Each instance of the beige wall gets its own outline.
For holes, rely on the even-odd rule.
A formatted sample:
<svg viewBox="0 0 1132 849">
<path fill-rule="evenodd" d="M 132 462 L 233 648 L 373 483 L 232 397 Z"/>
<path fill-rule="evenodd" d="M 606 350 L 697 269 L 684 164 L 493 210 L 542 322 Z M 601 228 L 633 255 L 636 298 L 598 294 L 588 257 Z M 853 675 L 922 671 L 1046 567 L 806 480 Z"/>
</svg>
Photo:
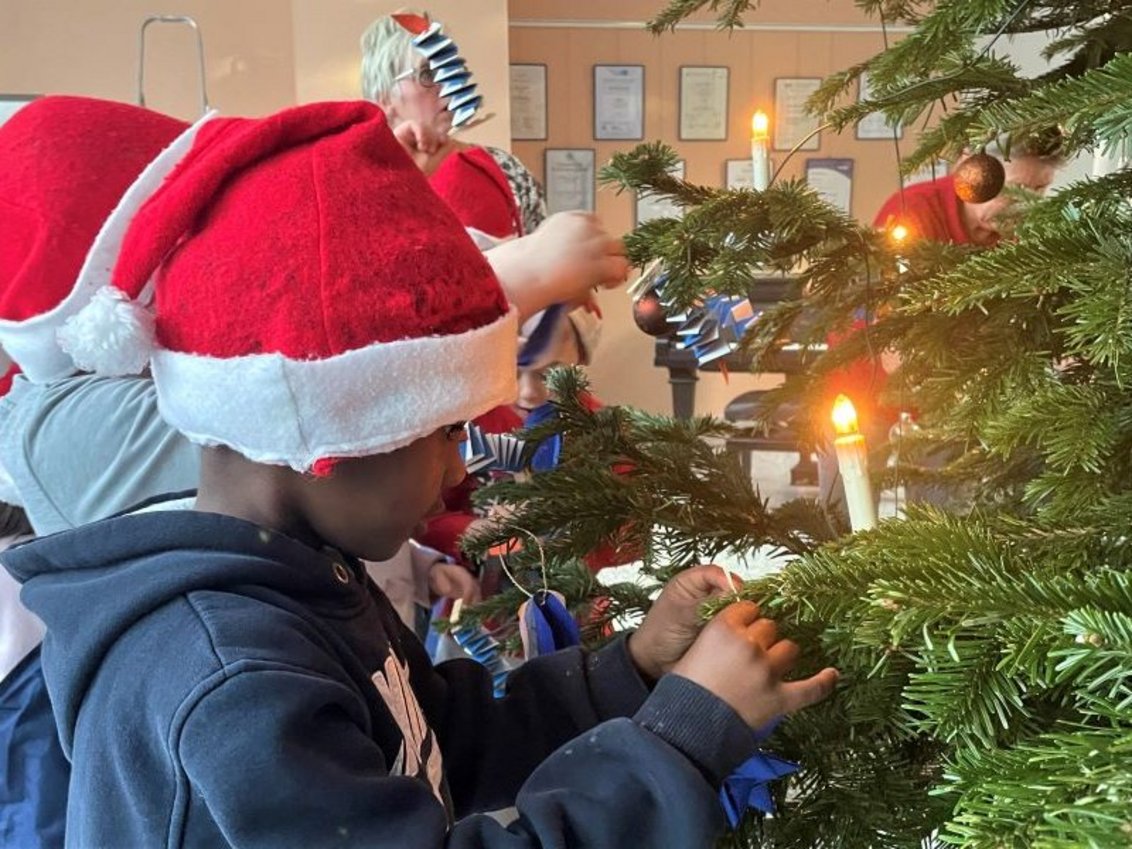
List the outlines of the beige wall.
<svg viewBox="0 0 1132 849">
<path fill-rule="evenodd" d="M 541 178 L 545 147 L 580 147 L 596 149 L 599 166 L 618 151 L 631 149 L 633 142 L 594 142 L 592 135 L 592 66 L 596 63 L 644 64 L 646 71 L 645 140 L 663 140 L 674 146 L 686 162 L 688 180 L 721 187 L 724 177 L 724 159 L 749 156 L 749 120 L 756 107 L 771 110 L 775 77 L 824 76 L 880 51 L 883 38 L 848 0 L 806 3 L 767 0 L 748 20 L 750 29 L 729 34 L 708 29 L 684 30 L 655 37 L 637 28 L 539 28 L 538 21 L 644 20 L 662 6 L 660 0 L 627 0 L 615 4 L 599 0 L 512 0 L 511 61 L 548 64 L 549 138 L 546 142 L 515 141 L 512 149 Z M 602 399 L 668 413 L 671 409 L 667 372 L 652 365 L 652 340 L 633 326 L 628 296 L 618 290 L 601 296 L 606 328 L 598 360 L 590 369 L 596 390 Z M 730 67 L 729 138 L 726 142 L 681 142 L 677 140 L 679 66 L 683 65 L 725 65 Z M 784 169 L 784 177 L 801 177 L 806 157 L 848 157 L 855 160 L 853 212 L 868 219 L 897 184 L 896 160 L 891 142 L 865 141 L 823 132 L 819 151 L 799 153 Z M 757 384 L 752 376 L 732 374 L 728 383 L 718 374 L 703 374 L 697 392 L 697 412 L 720 414 L 728 400 Z M 633 225 L 633 200 L 606 189 L 597 193 L 597 212 L 614 232 L 627 232 Z M 866 31 L 805 31 L 832 24 L 865 27 Z M 797 24 L 795 29 L 759 30 L 760 25 Z"/>
<path fill-rule="evenodd" d="M 38 0 L 4 0 L 0 5 L 0 93 L 72 93 L 135 102 L 139 27 L 148 14 L 186 14 L 196 18 L 204 38 L 209 96 L 214 106 L 229 114 L 265 114 L 295 102 L 295 90 L 292 22 L 288 5 L 273 0 Z M 195 41 L 187 27 L 154 24 L 147 31 L 146 105 L 187 120 L 200 115 Z"/>
<path fill-rule="evenodd" d="M 592 142 L 592 64 L 599 62 L 643 63 L 647 68 L 646 138 L 670 141 L 687 160 L 689 179 L 719 186 L 725 159 L 746 156 L 749 114 L 756 105 L 769 104 L 774 76 L 822 75 L 880 50 L 879 32 L 760 31 L 766 25 L 826 26 L 867 24 L 850 0 L 804 3 L 793 0 L 766 0 L 749 21 L 751 29 L 730 35 L 709 31 L 684 31 L 655 38 L 637 29 L 539 29 L 509 25 L 542 20 L 644 20 L 661 6 L 661 0 L 511 0 L 509 11 L 506 0 L 437 0 L 427 6 L 458 38 L 496 116 L 469 138 L 501 146 L 509 146 L 508 61 L 543 62 L 549 65 L 550 142 L 517 142 L 514 149 L 541 177 L 545 146 L 596 147 L 599 161 L 630 145 Z M 214 105 L 227 114 L 263 114 L 297 102 L 357 96 L 358 38 L 369 21 L 402 5 L 382 0 L 30 0 L 4 0 L 0 5 L 0 93 L 72 92 L 129 101 L 135 99 L 138 27 L 147 13 L 188 14 L 196 17 L 204 33 L 210 97 Z M 634 328 L 623 291 L 602 294 L 606 323 L 605 342 L 591 374 L 603 399 L 667 412 L 670 398 L 665 372 L 652 366 L 652 341 Z M 675 139 L 678 67 L 682 64 L 726 64 L 731 67 L 730 142 L 680 142 Z M 158 25 L 150 30 L 147 94 L 150 106 L 189 120 L 199 112 L 194 45 L 186 29 Z M 856 160 L 854 211 L 867 217 L 896 183 L 891 146 L 882 142 L 858 142 L 825 134 L 819 156 L 850 156 Z M 701 380 L 698 410 L 719 413 L 727 400 L 753 384 L 749 376 L 732 375 L 730 385 L 710 373 Z M 598 212 L 612 230 L 625 233 L 632 225 L 632 201 L 607 191 L 599 194 Z M 804 155 L 785 172 L 798 175 Z"/>
<path fill-rule="evenodd" d="M 342 0 L 116 0 L 4 0 L 0 5 L 0 93 L 74 93 L 132 102 L 136 99 L 139 27 L 148 14 L 183 14 L 195 17 L 203 33 L 210 100 L 223 114 L 261 115 L 297 103 L 326 99 L 358 98 L 359 36 L 372 19 L 406 5 L 401 2 Z M 437 0 L 428 7 L 457 37 L 496 117 L 468 134 L 468 139 L 509 148 L 507 0 Z M 195 43 L 187 27 L 153 24 L 147 32 L 147 106 L 190 120 L 200 114 Z"/>
<path fill-rule="evenodd" d="M 294 58 L 297 102 L 302 102 L 360 97 L 359 70 L 359 39 L 366 27 L 376 18 L 404 7 L 418 7 L 416 3 L 382 0 L 292 0 L 295 39 Z M 485 97 L 484 114 L 494 113 L 495 117 L 463 136 L 471 141 L 510 149 L 510 129 L 506 0 L 435 0 L 422 6 L 454 36 Z"/>
</svg>

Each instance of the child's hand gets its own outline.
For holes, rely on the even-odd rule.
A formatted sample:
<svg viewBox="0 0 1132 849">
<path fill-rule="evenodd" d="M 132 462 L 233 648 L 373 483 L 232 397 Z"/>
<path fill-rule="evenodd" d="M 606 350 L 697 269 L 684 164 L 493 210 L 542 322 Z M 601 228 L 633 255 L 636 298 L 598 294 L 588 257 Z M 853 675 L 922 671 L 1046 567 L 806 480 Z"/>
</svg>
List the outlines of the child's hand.
<svg viewBox="0 0 1132 849">
<path fill-rule="evenodd" d="M 428 575 L 429 588 L 432 596 L 453 599 L 461 599 L 467 604 L 478 603 L 481 599 L 481 592 L 478 580 L 464 567 L 458 564 L 439 561 L 430 568 Z"/>
<path fill-rule="evenodd" d="M 622 241 L 610 235 L 603 227 L 595 215 L 581 212 L 563 212 L 550 216 L 531 236 L 535 244 L 533 257 L 542 269 L 542 282 L 550 302 L 573 303 L 590 296 L 593 289 L 617 287 L 626 281 L 630 268 Z"/>
<path fill-rule="evenodd" d="M 643 674 L 655 680 L 669 671 L 695 641 L 703 626 L 699 611 L 701 604 L 710 597 L 724 594 L 741 585 L 742 581 L 736 575 L 729 581 L 725 571 L 717 566 L 710 565 L 690 568 L 678 574 L 669 581 L 637 631 L 630 636 L 628 648 L 635 665 Z"/>
<path fill-rule="evenodd" d="M 792 668 L 798 654 L 798 646 L 789 640 L 778 640 L 774 621 L 759 617 L 758 605 L 743 600 L 729 606 L 707 624 L 692 646 L 672 669 L 672 673 L 686 678 L 709 690 L 735 710 L 752 729 L 761 728 L 777 716 L 794 712 L 821 701 L 832 693 L 838 679 L 838 670 L 828 668 L 807 679 L 787 682 L 781 680 Z"/>
<path fill-rule="evenodd" d="M 572 211 L 553 214 L 533 232 L 518 239 L 506 240 L 485 253 L 510 303 L 517 308 L 521 323 L 554 303 L 574 304 L 588 298 L 594 289 L 615 287 L 625 282 L 630 268 L 622 240 L 611 236 L 593 214 Z"/>
</svg>

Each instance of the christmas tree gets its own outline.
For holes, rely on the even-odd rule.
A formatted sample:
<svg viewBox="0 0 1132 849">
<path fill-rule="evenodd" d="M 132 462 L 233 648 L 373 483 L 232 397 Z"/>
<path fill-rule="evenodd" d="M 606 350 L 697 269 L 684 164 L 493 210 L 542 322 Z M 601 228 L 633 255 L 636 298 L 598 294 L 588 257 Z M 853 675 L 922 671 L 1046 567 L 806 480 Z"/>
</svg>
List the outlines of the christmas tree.
<svg viewBox="0 0 1132 849">
<path fill-rule="evenodd" d="M 563 449 L 556 469 L 491 487 L 481 497 L 512 507 L 498 526 L 468 541 L 474 551 L 536 535 L 544 542 L 511 555 L 519 581 L 538 587 L 542 557 L 553 588 L 564 592 L 593 640 L 648 608 L 650 594 L 676 571 L 698 562 L 774 546 L 783 568 L 742 588 L 804 648 L 800 675 L 834 664 L 844 674 L 837 696 L 784 722 L 765 747 L 802 764 L 801 772 L 776 786 L 777 815 L 748 819 L 728 841 L 733 846 L 844 846 L 1111 847 L 1132 845 L 1132 207 L 1132 173 L 1122 168 L 1075 184 L 1047 199 L 1020 198 L 1013 239 L 990 251 L 898 242 L 831 209 L 801 183 L 776 181 L 766 191 L 709 189 L 668 176 L 677 154 L 658 143 L 613 158 L 604 177 L 620 188 L 666 196 L 683 207 L 683 217 L 650 221 L 628 237 L 630 257 L 641 266 L 658 259 L 669 272 L 663 295 L 677 310 L 715 293 L 745 294 L 754 269 L 791 270 L 803 279 L 804 295 L 757 318 L 745 341 L 758 369 L 790 333 L 815 349 L 832 331 L 845 338 L 773 394 L 824 417 L 827 377 L 845 364 L 890 348 L 901 360 L 886 389 L 889 402 L 917 412 L 918 432 L 901 438 L 900 457 L 886 484 L 934 478 L 956 495 L 948 510 L 915 505 L 871 531 L 849 534 L 811 501 L 770 508 L 718 442 L 729 426 L 704 419 L 677 421 L 623 408 L 589 409 L 577 400 L 585 382 L 572 370 L 554 374 L 560 416 L 531 430 L 532 443 L 559 433 Z M 915 30 L 874 58 L 827 80 L 811 102 L 828 126 L 842 130 L 873 111 L 922 132 L 903 168 L 986 146 L 999 138 L 1043 140 L 1067 153 L 1121 151 L 1132 123 L 1132 2 L 1029 2 L 1025 0 L 860 0 L 864 11 Z M 1005 35 L 1055 29 L 1054 70 L 1028 79 L 994 49 Z M 606 588 L 592 579 L 579 557 L 601 545 L 636 553 L 643 561 L 641 581 Z M 674 0 L 650 25 L 659 33 L 707 6 L 730 28 L 757 10 L 751 0 Z M 940 470 L 916 465 L 917 450 L 947 445 L 956 459 Z M 523 598 L 516 589 L 492 599 L 478 615 L 514 610 Z M 841 105 L 863 71 L 870 75 L 872 100 Z"/>
</svg>

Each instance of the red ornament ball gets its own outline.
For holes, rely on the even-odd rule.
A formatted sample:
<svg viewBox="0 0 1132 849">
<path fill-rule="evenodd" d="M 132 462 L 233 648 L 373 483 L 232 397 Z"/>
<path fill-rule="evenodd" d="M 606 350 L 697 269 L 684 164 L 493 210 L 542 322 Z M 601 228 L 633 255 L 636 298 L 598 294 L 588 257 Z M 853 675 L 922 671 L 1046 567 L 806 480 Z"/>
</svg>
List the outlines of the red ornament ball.
<svg viewBox="0 0 1132 849">
<path fill-rule="evenodd" d="M 956 195 L 965 203 L 979 204 L 992 200 L 1001 192 L 1005 182 L 1004 166 L 1000 160 L 986 153 L 978 153 L 966 159 L 954 171 L 954 182 Z"/>
<path fill-rule="evenodd" d="M 666 335 L 671 332 L 672 327 L 667 320 L 667 313 L 656 292 L 652 291 L 645 293 L 633 303 L 633 317 L 638 328 L 648 335 L 658 337 Z"/>
</svg>

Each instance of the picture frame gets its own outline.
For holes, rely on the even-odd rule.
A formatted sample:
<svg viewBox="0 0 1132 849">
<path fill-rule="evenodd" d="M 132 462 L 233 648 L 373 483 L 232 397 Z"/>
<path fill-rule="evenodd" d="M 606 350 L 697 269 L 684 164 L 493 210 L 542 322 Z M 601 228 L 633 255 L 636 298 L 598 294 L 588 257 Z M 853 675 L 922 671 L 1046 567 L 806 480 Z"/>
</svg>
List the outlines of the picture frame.
<svg viewBox="0 0 1132 849">
<path fill-rule="evenodd" d="M 511 139 L 517 141 L 545 141 L 548 137 L 547 64 L 542 63 L 510 63 L 511 132 Z"/>
<path fill-rule="evenodd" d="M 639 141 L 644 139 L 644 115 L 645 67 L 641 65 L 594 64 L 593 69 L 593 136 L 594 140 Z"/>
<path fill-rule="evenodd" d="M 852 210 L 854 160 L 850 158 L 808 158 L 805 162 L 806 183 L 831 205 L 847 214 L 851 214 Z"/>
<path fill-rule="evenodd" d="M 544 181 L 548 214 L 576 210 L 593 212 L 595 208 L 596 176 L 596 151 L 592 148 L 546 148 L 544 155 Z"/>
<path fill-rule="evenodd" d="M 949 166 L 947 162 L 943 160 L 937 160 L 927 163 L 916 171 L 904 177 L 904 185 L 905 187 L 919 183 L 932 181 L 945 176 L 949 173 Z"/>
<path fill-rule="evenodd" d="M 729 159 L 724 160 L 724 170 L 723 187 L 728 190 L 753 188 L 753 164 L 750 157 Z M 769 168 L 772 175 L 776 166 L 774 159 L 769 159 Z"/>
<path fill-rule="evenodd" d="M 678 217 L 682 216 L 682 210 L 675 205 L 665 200 L 650 195 L 644 196 L 638 193 L 635 199 L 634 219 L 637 226 L 654 219 L 664 217 Z M 685 159 L 679 159 L 668 172 L 677 178 L 684 179 L 686 175 L 686 163 Z"/>
<path fill-rule="evenodd" d="M 5 122 L 21 108 L 28 103 L 37 99 L 42 95 L 34 94 L 0 94 L 0 125 Z"/>
<path fill-rule="evenodd" d="M 810 115 L 805 108 L 806 102 L 822 83 L 819 77 L 781 77 L 775 79 L 775 103 L 773 115 L 773 130 L 772 149 L 778 151 L 815 151 L 820 149 L 821 133 L 817 131 L 819 124 L 817 116 Z"/>
<path fill-rule="evenodd" d="M 730 68 L 726 66 L 680 66 L 679 73 L 678 139 L 682 141 L 726 141 L 728 133 L 729 111 L 729 82 Z"/>
<path fill-rule="evenodd" d="M 882 112 L 873 112 L 857 123 L 855 135 L 857 140 L 899 140 L 903 138 L 903 126 L 898 124 L 895 128 L 887 122 Z M 867 72 L 863 72 L 858 80 L 858 103 L 868 100 L 872 96 Z"/>
</svg>

